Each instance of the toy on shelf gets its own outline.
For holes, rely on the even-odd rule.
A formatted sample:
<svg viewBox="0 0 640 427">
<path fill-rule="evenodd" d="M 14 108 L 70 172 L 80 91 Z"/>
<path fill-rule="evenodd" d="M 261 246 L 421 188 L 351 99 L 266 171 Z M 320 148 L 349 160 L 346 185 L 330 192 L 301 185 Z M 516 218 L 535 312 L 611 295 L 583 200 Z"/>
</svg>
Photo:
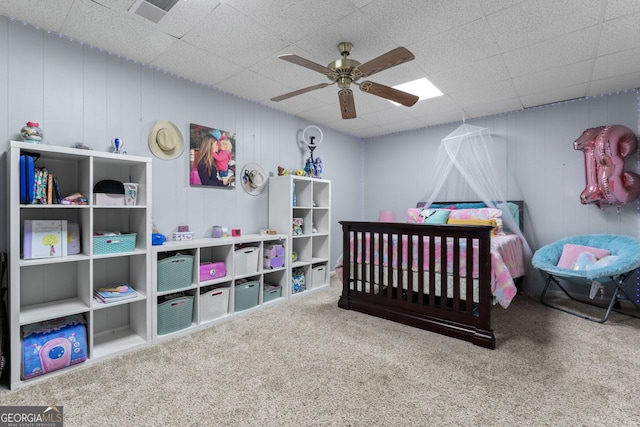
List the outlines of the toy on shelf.
<svg viewBox="0 0 640 427">
<path fill-rule="evenodd" d="M 21 129 L 20 134 L 25 142 L 40 144 L 43 140 L 43 131 L 39 126 L 39 122 L 32 122 L 30 121 Z"/>
</svg>

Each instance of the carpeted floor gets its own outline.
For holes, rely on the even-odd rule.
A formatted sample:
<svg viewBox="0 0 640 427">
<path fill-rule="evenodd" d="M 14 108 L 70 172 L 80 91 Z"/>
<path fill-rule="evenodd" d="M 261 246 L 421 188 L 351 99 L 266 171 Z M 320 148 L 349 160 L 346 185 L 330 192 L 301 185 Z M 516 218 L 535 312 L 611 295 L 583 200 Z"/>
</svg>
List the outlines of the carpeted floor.
<svg viewBox="0 0 640 427">
<path fill-rule="evenodd" d="M 497 348 L 491 351 L 464 342 L 336 307 L 341 285 L 334 276 L 331 288 L 269 307 L 205 329 L 38 382 L 16 391 L 0 390 L 0 405 L 64 405 L 65 426 L 115 425 L 120 426 L 434 426 L 640 426 L 640 406 L 637 401 L 640 388 L 640 320 L 614 313 L 603 326 L 543 306 L 535 299 L 519 295 L 507 310 L 495 306 L 493 326 L 497 336 Z"/>
</svg>

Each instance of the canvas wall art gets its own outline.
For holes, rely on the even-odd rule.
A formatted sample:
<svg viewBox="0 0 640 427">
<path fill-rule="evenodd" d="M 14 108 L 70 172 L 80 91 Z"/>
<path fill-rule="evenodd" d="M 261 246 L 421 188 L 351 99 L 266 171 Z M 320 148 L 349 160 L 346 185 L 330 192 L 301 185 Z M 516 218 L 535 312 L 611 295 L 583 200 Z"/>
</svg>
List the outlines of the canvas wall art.
<svg viewBox="0 0 640 427">
<path fill-rule="evenodd" d="M 190 127 L 190 175 L 189 179 L 192 186 L 208 186 L 229 189 L 234 189 L 236 185 L 236 133 L 192 123 Z"/>
</svg>

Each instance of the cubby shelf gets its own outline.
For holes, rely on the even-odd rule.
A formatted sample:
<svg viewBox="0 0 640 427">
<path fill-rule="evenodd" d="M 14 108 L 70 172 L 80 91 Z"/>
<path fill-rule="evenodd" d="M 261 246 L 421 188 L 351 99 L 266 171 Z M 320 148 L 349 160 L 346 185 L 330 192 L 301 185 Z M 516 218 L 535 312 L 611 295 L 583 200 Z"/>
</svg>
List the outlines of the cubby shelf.
<svg viewBox="0 0 640 427">
<path fill-rule="evenodd" d="M 288 236 L 282 234 L 272 235 L 249 234 L 238 237 L 204 238 L 182 241 L 170 241 L 160 246 L 153 246 L 152 266 L 152 299 L 153 303 L 152 328 L 153 340 L 160 340 L 191 332 L 218 322 L 230 320 L 240 315 L 260 308 L 264 305 L 286 300 L 289 296 L 286 285 L 288 264 L 285 258 L 283 267 L 270 269 L 264 267 L 265 248 L 270 245 L 281 245 L 285 248 L 289 247 Z M 164 329 L 160 331 L 159 323 L 172 314 L 164 309 L 160 312 L 160 304 L 173 297 L 177 299 L 186 297 L 193 299 L 192 310 L 175 314 L 188 317 L 177 330 L 165 333 Z M 184 280 L 171 276 L 171 280 L 178 285 L 167 291 L 159 269 L 159 261 L 185 256 L 193 258 L 193 265 L 188 270 L 178 272 Z M 224 262 L 226 273 L 223 277 L 200 281 L 200 263 Z M 239 288 L 248 284 L 256 287 L 253 301 L 241 309 L 237 309 L 240 296 Z M 277 298 L 265 302 L 266 289 L 270 285 L 281 288 Z M 242 249 L 250 248 L 252 257 L 250 261 L 242 255 Z M 211 302 L 208 298 L 217 293 L 221 299 Z M 166 278 L 167 272 L 164 265 L 162 272 Z M 163 291 L 157 288 L 161 281 Z"/>
<path fill-rule="evenodd" d="M 297 296 L 309 291 L 327 287 L 329 282 L 330 239 L 331 219 L 331 181 L 322 179 L 289 175 L 269 177 L 269 228 L 279 233 L 286 233 L 291 238 L 291 244 L 287 251 L 287 258 L 291 260 L 287 281 L 291 296 Z M 299 228 L 294 229 L 293 224 L 297 217 L 297 223 L 302 223 Z M 304 286 L 300 286 L 300 280 L 304 276 Z"/>
<path fill-rule="evenodd" d="M 57 146 L 11 141 L 7 150 L 7 174 L 9 266 L 9 295 L 10 387 L 14 388 L 74 369 L 101 358 L 137 348 L 151 341 L 149 288 L 150 278 L 151 241 L 149 231 L 151 227 L 151 159 L 147 158 Z M 87 342 L 87 362 L 28 379 L 22 378 L 23 354 L 21 332 L 24 326 L 75 314 L 83 315 L 86 322 Z M 24 220 L 48 220 L 65 220 L 79 225 L 81 253 L 72 255 L 46 258 L 23 259 Z M 33 152 L 39 156 L 36 165 L 46 167 L 59 181 L 64 196 L 77 192 L 83 193 L 89 201 L 88 205 L 20 204 L 20 155 Z M 93 185 L 104 179 L 138 183 L 137 205 L 110 207 L 93 205 Z M 126 253 L 94 254 L 93 232 L 105 230 L 136 233 L 135 250 Z M 118 285 L 126 282 L 140 293 L 136 298 L 109 304 L 101 304 L 93 299 L 93 290 L 100 287 Z"/>
</svg>

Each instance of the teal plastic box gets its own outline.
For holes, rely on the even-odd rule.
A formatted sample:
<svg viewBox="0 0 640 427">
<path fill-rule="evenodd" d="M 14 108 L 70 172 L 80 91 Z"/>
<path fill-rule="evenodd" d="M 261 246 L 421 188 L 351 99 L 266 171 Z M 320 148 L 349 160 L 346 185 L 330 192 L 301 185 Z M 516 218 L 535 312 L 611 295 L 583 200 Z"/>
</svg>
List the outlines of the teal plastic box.
<svg viewBox="0 0 640 427">
<path fill-rule="evenodd" d="M 116 253 L 131 252 L 135 250 L 137 233 L 123 233 L 118 235 L 97 235 L 93 236 L 93 250 L 94 254 L 111 254 Z"/>
<path fill-rule="evenodd" d="M 176 255 L 157 261 L 157 290 L 160 292 L 175 290 L 186 287 L 189 287 L 192 283 L 194 260 L 194 255 L 188 255 L 176 254 Z"/>
<path fill-rule="evenodd" d="M 260 285 L 259 281 L 249 281 L 235 285 L 234 308 L 236 312 L 249 309 L 255 307 L 259 301 L 259 291 Z"/>
<path fill-rule="evenodd" d="M 266 303 L 281 297 L 282 295 L 282 287 L 278 285 L 269 284 L 265 283 L 263 289 L 263 302 Z"/>
<path fill-rule="evenodd" d="M 194 296 L 183 296 L 177 298 L 171 299 L 159 304 L 157 308 L 157 331 L 158 335 L 162 335 L 178 331 L 190 327 L 192 322 Z"/>
</svg>

